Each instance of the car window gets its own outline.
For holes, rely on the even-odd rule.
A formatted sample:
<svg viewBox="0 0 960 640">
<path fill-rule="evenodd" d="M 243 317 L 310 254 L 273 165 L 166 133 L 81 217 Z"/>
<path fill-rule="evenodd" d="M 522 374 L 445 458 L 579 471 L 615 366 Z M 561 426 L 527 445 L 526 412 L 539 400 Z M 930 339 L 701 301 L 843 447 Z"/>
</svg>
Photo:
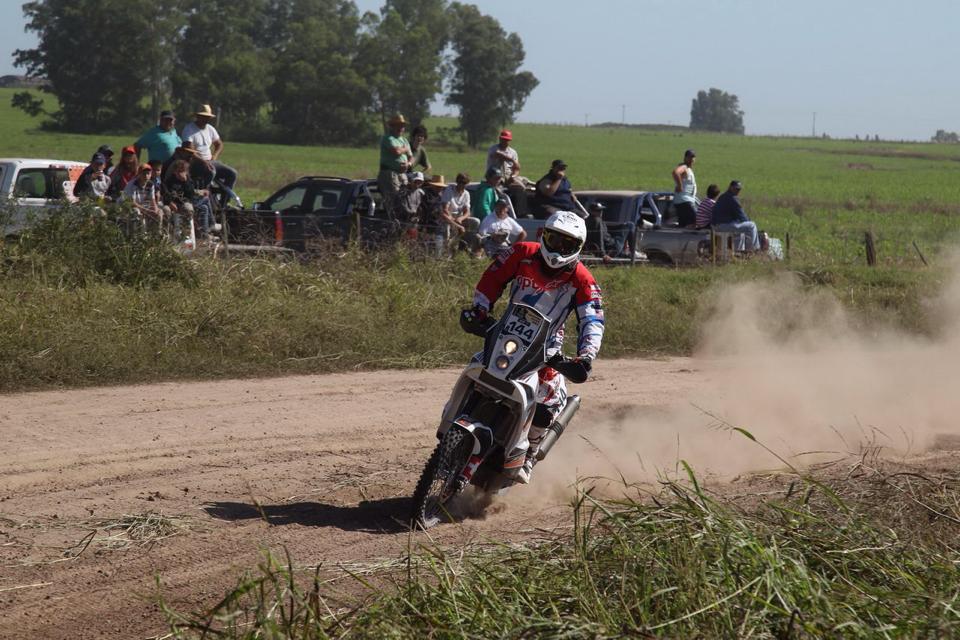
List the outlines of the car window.
<svg viewBox="0 0 960 640">
<path fill-rule="evenodd" d="M 603 217 L 604 221 L 614 223 L 626 221 L 632 218 L 623 210 L 629 201 L 629 198 L 625 198 L 621 196 L 578 196 L 578 199 L 584 207 L 588 209 L 591 203 L 599 202 L 606 208 L 603 213 Z"/>
<path fill-rule="evenodd" d="M 345 196 L 343 187 L 333 186 L 328 187 L 320 187 L 316 189 L 313 195 L 313 200 L 310 209 L 312 212 L 331 214 L 339 210 L 342 201 Z"/>
<path fill-rule="evenodd" d="M 295 206 L 302 207 L 307 190 L 306 186 L 300 185 L 296 185 L 279 192 L 265 202 L 264 207 L 270 210 L 282 211 Z"/>
<path fill-rule="evenodd" d="M 46 170 L 49 180 L 50 198 L 61 199 L 66 198 L 65 186 L 70 180 L 69 171 L 65 168 L 54 168 Z"/>
<path fill-rule="evenodd" d="M 20 171 L 16 178 L 16 183 L 14 189 L 14 197 L 23 198 L 47 198 L 48 196 L 46 169 L 24 169 Z"/>
</svg>

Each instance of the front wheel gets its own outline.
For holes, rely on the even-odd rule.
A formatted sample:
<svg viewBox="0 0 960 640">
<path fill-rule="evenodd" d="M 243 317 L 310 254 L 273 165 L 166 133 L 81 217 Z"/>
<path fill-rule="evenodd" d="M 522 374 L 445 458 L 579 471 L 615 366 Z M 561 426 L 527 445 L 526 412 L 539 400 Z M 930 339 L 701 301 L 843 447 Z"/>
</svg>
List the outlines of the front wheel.
<svg viewBox="0 0 960 640">
<path fill-rule="evenodd" d="M 474 442 L 470 434 L 453 426 L 442 437 L 422 473 L 414 493 L 411 522 L 414 527 L 429 528 L 443 521 L 453 521 L 447 509 L 452 499 L 461 492 L 464 487 L 460 474 L 468 462 L 473 449 Z"/>
</svg>

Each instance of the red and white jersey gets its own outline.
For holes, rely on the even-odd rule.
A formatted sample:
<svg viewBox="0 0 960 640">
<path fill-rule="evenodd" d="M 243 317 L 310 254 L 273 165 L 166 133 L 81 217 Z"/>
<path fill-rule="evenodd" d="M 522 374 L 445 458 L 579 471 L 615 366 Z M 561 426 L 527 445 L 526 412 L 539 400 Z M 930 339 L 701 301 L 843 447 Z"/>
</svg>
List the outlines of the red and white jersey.
<svg viewBox="0 0 960 640">
<path fill-rule="evenodd" d="M 519 242 L 498 257 L 483 274 L 475 290 L 474 303 L 489 311 L 512 279 L 510 300 L 534 307 L 549 319 L 556 322 L 559 329 L 548 344 L 548 351 L 558 350 L 562 346 L 564 321 L 571 311 L 576 310 L 578 321 L 577 356 L 595 359 L 600 347 L 604 330 L 604 320 L 601 289 L 590 272 L 580 261 L 572 268 L 548 271 L 540 257 L 540 244 L 535 242 Z"/>
</svg>

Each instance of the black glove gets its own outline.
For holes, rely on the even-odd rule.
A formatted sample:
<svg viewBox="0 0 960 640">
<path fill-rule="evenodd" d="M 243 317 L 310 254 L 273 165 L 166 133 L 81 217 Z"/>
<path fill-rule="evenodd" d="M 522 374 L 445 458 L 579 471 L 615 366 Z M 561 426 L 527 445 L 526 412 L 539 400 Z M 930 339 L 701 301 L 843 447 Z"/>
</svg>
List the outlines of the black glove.
<svg viewBox="0 0 960 640">
<path fill-rule="evenodd" d="M 555 369 L 573 383 L 583 383 L 588 379 L 592 366 L 592 361 L 588 358 L 581 358 L 569 359 L 561 357 L 558 362 L 556 357 L 549 360 L 547 364 Z"/>
<path fill-rule="evenodd" d="M 462 329 L 466 332 L 480 337 L 484 337 L 491 325 L 495 322 L 482 307 L 474 306 L 473 308 L 462 310 L 460 316 L 460 324 Z"/>
</svg>

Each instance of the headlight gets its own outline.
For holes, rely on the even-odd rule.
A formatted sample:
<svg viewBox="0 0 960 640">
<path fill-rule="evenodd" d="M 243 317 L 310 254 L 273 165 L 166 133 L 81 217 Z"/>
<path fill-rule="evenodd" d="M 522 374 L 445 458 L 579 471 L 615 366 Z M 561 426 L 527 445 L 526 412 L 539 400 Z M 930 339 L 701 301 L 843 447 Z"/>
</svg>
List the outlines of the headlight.
<svg viewBox="0 0 960 640">
<path fill-rule="evenodd" d="M 516 352 L 518 348 L 518 343 L 512 339 L 508 340 L 504 343 L 504 351 L 508 356 Z"/>
<path fill-rule="evenodd" d="M 501 355 L 496 360 L 496 365 L 498 369 L 504 370 L 508 367 L 510 363 L 510 359 L 508 357 Z"/>
</svg>

